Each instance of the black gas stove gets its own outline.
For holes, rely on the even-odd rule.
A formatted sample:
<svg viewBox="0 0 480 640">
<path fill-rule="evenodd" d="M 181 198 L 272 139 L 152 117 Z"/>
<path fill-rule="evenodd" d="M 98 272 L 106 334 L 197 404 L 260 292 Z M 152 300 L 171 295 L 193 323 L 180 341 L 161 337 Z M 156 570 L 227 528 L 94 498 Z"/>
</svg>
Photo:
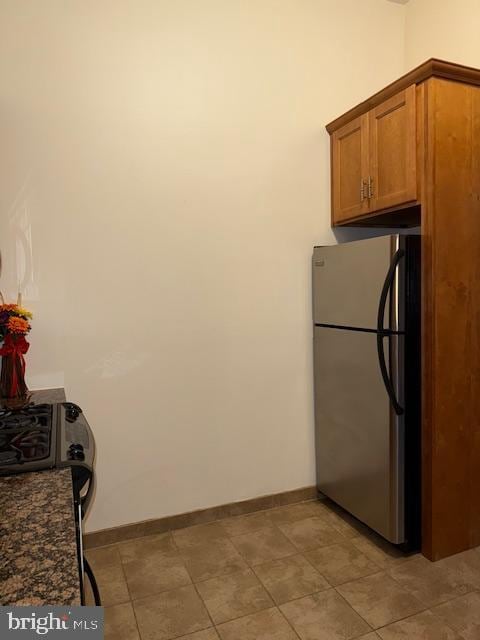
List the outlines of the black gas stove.
<svg viewBox="0 0 480 640">
<path fill-rule="evenodd" d="M 19 409 L 0 409 L 0 476 L 54 468 L 71 467 L 75 494 L 77 499 L 87 484 L 93 484 L 93 467 L 95 451 L 95 445 L 92 432 L 80 407 L 70 402 L 51 404 L 31 404 Z M 87 495 L 82 501 L 86 509 Z"/>
<path fill-rule="evenodd" d="M 30 404 L 19 409 L 0 408 L 0 476 L 65 467 L 71 467 L 79 565 L 79 573 L 83 605 L 85 601 L 84 590 L 84 572 L 89 576 L 96 604 L 100 606 L 100 596 L 93 572 L 83 555 L 82 536 L 82 522 L 94 492 L 94 469 L 95 443 L 91 429 L 80 407 L 70 402 L 50 404 Z"/>
</svg>

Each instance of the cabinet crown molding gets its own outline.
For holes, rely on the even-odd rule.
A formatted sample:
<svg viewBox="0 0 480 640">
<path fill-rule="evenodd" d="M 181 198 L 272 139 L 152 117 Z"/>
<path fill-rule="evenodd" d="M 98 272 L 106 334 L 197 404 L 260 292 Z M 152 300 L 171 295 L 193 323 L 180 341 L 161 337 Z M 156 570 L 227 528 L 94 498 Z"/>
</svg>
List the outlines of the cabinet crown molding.
<svg viewBox="0 0 480 640">
<path fill-rule="evenodd" d="M 394 95 L 411 85 L 421 83 L 431 77 L 437 77 L 473 85 L 480 85 L 480 70 L 472 67 L 445 61 L 435 58 L 431 58 L 403 76 L 326 125 L 327 132 L 331 134 L 352 120 L 366 113 Z"/>
</svg>

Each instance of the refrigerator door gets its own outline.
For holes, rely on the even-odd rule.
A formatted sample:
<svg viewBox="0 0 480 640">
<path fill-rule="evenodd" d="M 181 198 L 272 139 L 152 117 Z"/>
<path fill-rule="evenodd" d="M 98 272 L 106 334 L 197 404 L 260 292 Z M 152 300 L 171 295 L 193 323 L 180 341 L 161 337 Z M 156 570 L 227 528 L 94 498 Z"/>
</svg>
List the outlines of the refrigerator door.
<svg viewBox="0 0 480 640">
<path fill-rule="evenodd" d="M 319 490 L 394 544 L 404 542 L 404 448 L 404 417 L 393 410 L 379 367 L 376 333 L 321 327 L 314 327 L 316 441 L 317 479 Z M 401 386 L 403 362 L 403 335 L 383 337 L 385 344 L 385 357 L 388 371 L 399 402 L 403 403 L 403 390 Z"/>
<path fill-rule="evenodd" d="M 383 321 L 385 330 L 404 331 L 403 311 L 404 289 L 404 268 L 405 260 L 400 259 L 405 240 L 405 236 L 389 235 L 370 239 L 329 246 L 315 248 L 313 256 L 313 308 L 314 324 L 360 328 L 377 330 L 380 298 L 393 260 L 398 262 L 397 267 L 390 273 L 391 278 L 385 303 Z"/>
</svg>

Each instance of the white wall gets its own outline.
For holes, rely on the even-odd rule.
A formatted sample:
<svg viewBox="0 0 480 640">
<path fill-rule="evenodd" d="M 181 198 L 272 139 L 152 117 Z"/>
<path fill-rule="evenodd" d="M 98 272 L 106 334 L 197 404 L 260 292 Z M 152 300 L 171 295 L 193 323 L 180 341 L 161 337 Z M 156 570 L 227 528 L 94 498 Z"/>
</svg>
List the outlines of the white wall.
<svg viewBox="0 0 480 640">
<path fill-rule="evenodd" d="M 409 70 L 431 57 L 435 57 L 480 68 L 480 0 L 410 0 L 406 7 L 406 66 Z"/>
<path fill-rule="evenodd" d="M 404 7 L 384 0 L 214 0 L 165 2 L 157 0 L 0 0 L 0 246 L 5 264 L 0 287 L 15 296 L 19 278 L 35 317 L 28 360 L 29 383 L 33 389 L 65 383 L 69 399 L 81 404 L 95 431 L 98 449 L 98 491 L 89 526 L 93 530 L 314 484 L 310 285 L 309 261 L 313 244 L 334 242 L 329 225 L 329 150 L 324 124 L 400 75 L 404 69 Z"/>
</svg>

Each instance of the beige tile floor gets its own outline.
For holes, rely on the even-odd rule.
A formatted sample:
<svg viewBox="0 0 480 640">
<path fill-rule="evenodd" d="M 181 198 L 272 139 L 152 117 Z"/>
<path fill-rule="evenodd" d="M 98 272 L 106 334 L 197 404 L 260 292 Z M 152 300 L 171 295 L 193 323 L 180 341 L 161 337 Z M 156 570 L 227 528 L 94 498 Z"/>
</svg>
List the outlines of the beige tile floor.
<svg viewBox="0 0 480 640">
<path fill-rule="evenodd" d="M 463 640 L 480 640 L 480 547 L 433 564 L 420 555 L 404 555 L 351 518 L 328 503 L 311 501 L 138 539 L 88 551 L 87 555 L 96 574 L 105 607 L 107 640 L 308 640 Z"/>
</svg>

